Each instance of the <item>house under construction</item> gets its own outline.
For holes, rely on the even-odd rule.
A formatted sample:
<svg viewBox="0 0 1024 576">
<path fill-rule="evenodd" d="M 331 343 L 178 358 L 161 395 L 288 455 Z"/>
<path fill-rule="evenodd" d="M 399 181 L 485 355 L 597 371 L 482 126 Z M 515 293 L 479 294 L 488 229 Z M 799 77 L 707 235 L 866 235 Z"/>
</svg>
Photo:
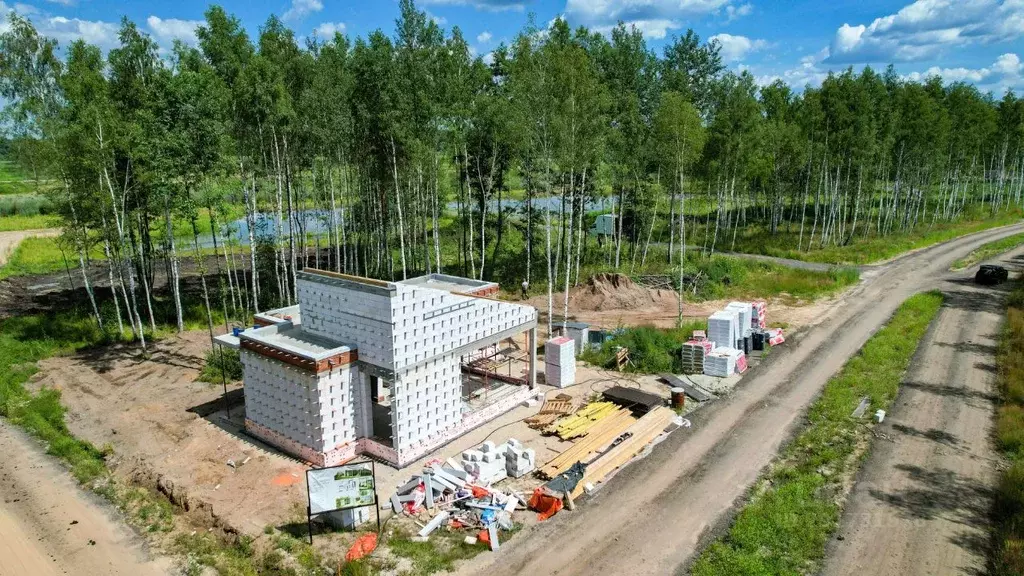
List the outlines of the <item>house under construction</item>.
<svg viewBox="0 0 1024 576">
<path fill-rule="evenodd" d="M 238 334 L 244 377 L 247 432 L 318 467 L 336 465 L 363 453 L 400 467 L 509 410 L 533 395 L 536 381 L 536 309 L 495 299 L 498 284 L 438 274 L 393 283 L 311 269 L 297 273 L 298 305 L 258 315 L 255 321 L 262 326 Z M 517 343 L 526 332 L 526 346 Z"/>
</svg>

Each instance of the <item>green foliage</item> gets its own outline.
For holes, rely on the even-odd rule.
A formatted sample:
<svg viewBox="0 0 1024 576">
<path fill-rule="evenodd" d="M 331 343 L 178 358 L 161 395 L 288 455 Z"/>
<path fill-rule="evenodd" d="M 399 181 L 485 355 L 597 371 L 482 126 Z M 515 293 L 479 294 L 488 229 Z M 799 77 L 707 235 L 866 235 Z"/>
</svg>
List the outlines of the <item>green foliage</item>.
<svg viewBox="0 0 1024 576">
<path fill-rule="evenodd" d="M 230 382 L 241 380 L 244 372 L 238 351 L 233 349 L 223 349 L 218 345 L 215 350 L 207 351 L 205 363 L 197 380 L 212 383 L 221 383 L 225 378 Z"/>
<path fill-rule="evenodd" d="M 995 494 L 994 511 L 995 532 L 993 558 L 993 574 L 1000 576 L 1010 576 L 1024 573 L 1024 281 L 1018 279 L 1008 300 L 1007 317 L 997 358 L 998 371 L 998 383 L 1003 403 L 997 411 L 995 436 L 999 447 L 1010 460 L 1010 466 L 1003 471 Z"/>
<path fill-rule="evenodd" d="M 959 259 L 952 264 L 950 269 L 954 271 L 962 270 L 970 267 L 980 262 L 983 262 L 1012 249 L 1024 243 L 1024 234 L 1018 234 L 984 244 L 970 253 L 965 258 Z"/>
<path fill-rule="evenodd" d="M 24 216 L 28 217 L 51 214 L 53 209 L 48 199 L 42 196 L 32 195 L 7 195 L 5 196 L 0 196 L 0 218 L 12 216 Z"/>
<path fill-rule="evenodd" d="M 826 543 L 837 526 L 841 513 L 841 504 L 833 495 L 842 488 L 842 483 L 855 472 L 860 460 L 852 457 L 860 446 L 871 438 L 871 427 L 848 417 L 862 396 L 869 396 L 871 409 L 886 409 L 896 397 L 900 383 L 920 340 L 942 305 L 943 296 L 932 292 L 915 295 L 903 303 L 886 326 L 879 330 L 825 387 L 821 397 L 810 407 L 806 426 L 782 453 L 778 461 L 752 491 L 751 500 L 741 511 L 726 536 L 710 545 L 699 557 L 692 570 L 695 576 L 730 574 L 737 576 L 800 575 L 814 572 L 824 555 Z"/>
<path fill-rule="evenodd" d="M 681 371 L 681 344 L 688 340 L 694 330 L 706 329 L 706 322 L 700 321 L 689 323 L 680 328 L 668 329 L 659 329 L 652 326 L 643 326 L 626 328 L 598 348 L 592 346 L 583 352 L 581 359 L 592 364 L 606 368 L 615 367 L 616 351 L 620 346 L 628 349 L 631 363 L 624 369 L 629 372 L 650 373 L 673 372 L 677 373 Z"/>
</svg>

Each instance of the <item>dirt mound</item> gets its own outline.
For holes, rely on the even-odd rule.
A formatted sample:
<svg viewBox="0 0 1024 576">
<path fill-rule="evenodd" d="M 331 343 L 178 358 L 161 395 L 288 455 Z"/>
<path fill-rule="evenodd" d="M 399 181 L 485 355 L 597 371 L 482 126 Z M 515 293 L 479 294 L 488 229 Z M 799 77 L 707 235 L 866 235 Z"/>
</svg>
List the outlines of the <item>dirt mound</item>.
<svg viewBox="0 0 1024 576">
<path fill-rule="evenodd" d="M 636 284 L 626 275 L 614 273 L 600 273 L 594 275 L 584 284 L 573 289 L 570 293 L 570 308 L 575 311 L 594 311 L 614 309 L 635 309 L 648 307 L 655 303 L 655 298 L 649 289 Z"/>
</svg>

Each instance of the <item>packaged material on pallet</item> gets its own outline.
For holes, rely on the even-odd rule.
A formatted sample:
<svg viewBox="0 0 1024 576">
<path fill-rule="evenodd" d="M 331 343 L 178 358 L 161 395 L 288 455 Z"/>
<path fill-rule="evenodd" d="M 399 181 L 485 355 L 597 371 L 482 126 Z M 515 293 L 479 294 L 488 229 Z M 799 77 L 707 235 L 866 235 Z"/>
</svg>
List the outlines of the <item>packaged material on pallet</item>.
<svg viewBox="0 0 1024 576">
<path fill-rule="evenodd" d="M 751 328 L 758 329 L 758 328 L 762 329 L 766 328 L 766 301 L 755 301 L 751 303 L 752 307 Z"/>
<path fill-rule="evenodd" d="M 726 347 L 734 347 L 736 340 L 740 337 L 739 330 L 739 313 L 735 310 L 722 310 L 711 315 L 708 320 L 708 339 L 717 346 Z"/>
<path fill-rule="evenodd" d="M 727 377 L 737 373 L 737 364 L 741 363 L 744 370 L 746 366 L 745 357 L 742 351 L 731 347 L 717 347 L 705 358 L 704 365 L 704 374 L 717 377 Z"/>
<path fill-rule="evenodd" d="M 562 388 L 575 384 L 576 375 L 575 356 L 575 341 L 568 337 L 562 336 L 548 341 L 545 345 L 545 379 L 547 384 Z"/>
<path fill-rule="evenodd" d="M 546 342 L 544 355 L 546 364 L 556 365 L 575 364 L 575 343 L 573 339 L 566 336 L 561 336 L 552 339 Z"/>
<path fill-rule="evenodd" d="M 726 310 L 736 310 L 739 314 L 739 332 L 736 337 L 738 340 L 749 335 L 752 329 L 752 305 L 748 302 L 731 302 L 726 306 Z"/>
<path fill-rule="evenodd" d="M 777 327 L 776 329 L 768 330 L 766 333 L 766 339 L 767 343 L 771 346 L 776 346 L 781 344 L 785 342 L 782 329 Z"/>
<path fill-rule="evenodd" d="M 682 368 L 684 373 L 691 374 L 702 374 L 704 370 L 704 359 L 713 349 L 713 342 L 706 340 L 698 340 L 694 339 L 683 344 L 681 353 L 682 357 Z"/>
</svg>

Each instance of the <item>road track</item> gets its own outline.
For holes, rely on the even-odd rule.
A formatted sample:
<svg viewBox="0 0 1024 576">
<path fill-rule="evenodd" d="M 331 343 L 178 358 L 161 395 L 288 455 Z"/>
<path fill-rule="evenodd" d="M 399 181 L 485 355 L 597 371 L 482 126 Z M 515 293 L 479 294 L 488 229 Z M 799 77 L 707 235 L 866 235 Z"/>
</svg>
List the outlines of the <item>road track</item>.
<svg viewBox="0 0 1024 576">
<path fill-rule="evenodd" d="M 459 567 L 459 574 L 537 574 L 581 575 L 601 573 L 634 575 L 684 573 L 698 550 L 726 528 L 748 489 L 796 430 L 806 410 L 828 380 L 891 315 L 904 300 L 915 293 L 944 286 L 950 263 L 986 243 L 1024 231 L 1024 224 L 1017 224 L 966 236 L 907 255 L 862 273 L 862 281 L 827 312 L 824 320 L 773 353 L 771 359 L 750 372 L 733 395 L 694 413 L 692 428 L 672 434 L 646 458 L 626 468 L 573 513 L 563 513 L 525 532 L 496 553 L 481 555 Z M 973 268 L 956 275 L 969 278 Z"/>
</svg>

